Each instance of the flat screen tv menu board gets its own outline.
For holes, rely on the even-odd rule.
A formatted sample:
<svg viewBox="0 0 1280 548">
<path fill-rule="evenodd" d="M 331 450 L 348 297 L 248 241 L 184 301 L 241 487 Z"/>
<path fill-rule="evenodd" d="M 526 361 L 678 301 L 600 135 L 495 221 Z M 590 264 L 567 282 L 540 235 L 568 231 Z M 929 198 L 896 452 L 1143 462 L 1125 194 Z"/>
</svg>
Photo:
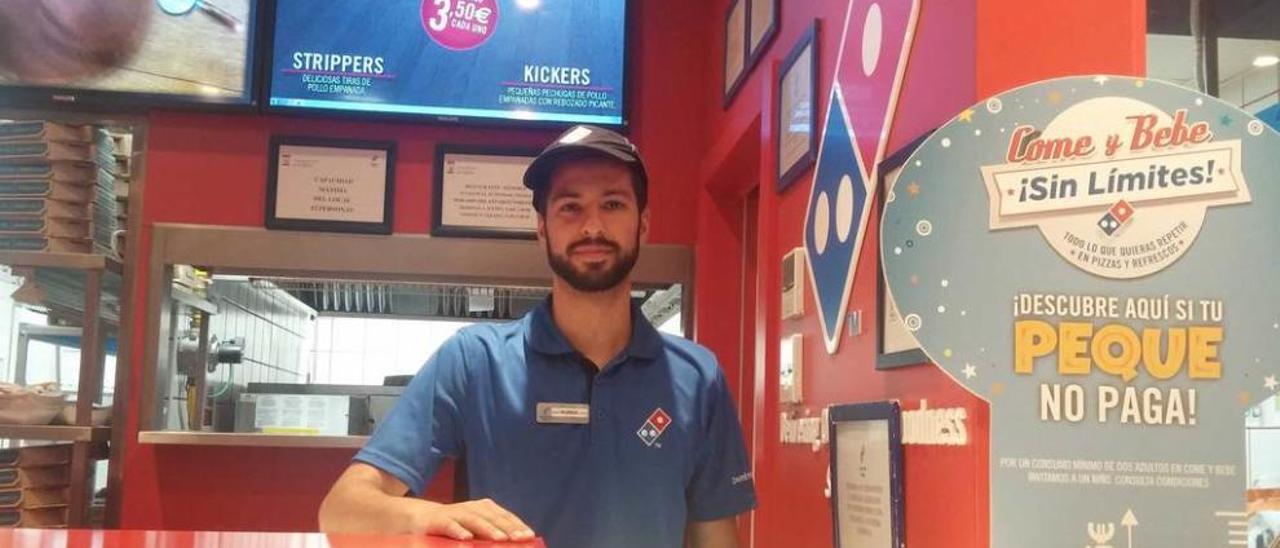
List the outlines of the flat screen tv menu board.
<svg viewBox="0 0 1280 548">
<path fill-rule="evenodd" d="M 57 106 L 65 108 L 119 108 L 193 104 L 252 105 L 255 101 L 255 40 L 259 2 L 255 0 L 0 0 L 0 101 L 13 106 Z"/>
<path fill-rule="evenodd" d="M 446 120 L 521 120 L 560 123 L 590 123 L 608 126 L 625 126 L 624 89 L 627 5 L 625 0 L 277 0 L 274 15 L 268 106 L 273 110 L 310 110 L 362 112 Z"/>
</svg>

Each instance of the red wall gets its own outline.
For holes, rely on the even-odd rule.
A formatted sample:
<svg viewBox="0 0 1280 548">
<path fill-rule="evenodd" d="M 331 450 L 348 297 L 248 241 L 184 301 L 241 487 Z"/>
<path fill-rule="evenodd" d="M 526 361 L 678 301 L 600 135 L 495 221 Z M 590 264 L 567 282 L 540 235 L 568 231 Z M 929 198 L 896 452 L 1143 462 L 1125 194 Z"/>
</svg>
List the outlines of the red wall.
<svg viewBox="0 0 1280 548">
<path fill-rule="evenodd" d="M 1145 75 L 1146 0 L 1083 0 L 1068 2 L 1049 0 L 979 0 L 978 5 L 978 40 L 977 54 L 978 96 L 986 97 L 1008 89 L 1043 79 L 1082 74 L 1099 74 Z"/>
<path fill-rule="evenodd" d="M 146 265 L 150 226 L 157 222 L 263 226 L 268 137 L 277 133 L 394 140 L 399 143 L 393 230 L 404 233 L 428 232 L 434 150 L 438 143 L 463 144 L 471 143 L 541 146 L 555 135 L 544 131 L 466 128 L 402 123 L 375 123 L 245 115 L 157 113 L 150 116 L 141 263 Z M 315 530 L 319 501 L 355 452 L 348 450 L 299 450 L 260 448 L 192 447 L 140 445 L 129 435 L 125 448 L 122 526 L 128 528 L 239 530 Z M 706 133 L 697 118 L 688 116 L 687 94 L 707 86 L 707 58 L 688 52 L 701 50 L 707 9 L 703 3 L 642 4 L 638 10 L 632 63 L 632 138 L 645 155 L 650 173 L 651 242 L 693 244 L 696 206 L 690 198 Z M 128 433 L 139 431 L 137 419 L 141 358 L 134 356 Z M 146 318 L 140 314 L 134 321 L 133 348 L 142 349 Z M 435 498 L 449 498 L 448 469 L 431 489 Z M 146 278 L 140 275 L 135 284 L 134 310 L 143 310 Z"/>
<path fill-rule="evenodd" d="M 830 546 L 832 531 L 829 502 L 824 496 L 828 451 L 779 443 L 780 412 L 813 416 L 830 404 L 899 399 L 908 410 L 927 400 L 929 407 L 962 407 L 968 410 L 970 443 L 967 447 L 907 446 L 905 453 L 905 540 L 910 546 L 985 547 L 989 542 L 987 522 L 988 417 L 986 405 L 930 365 L 879 373 L 875 368 L 878 227 L 871 225 L 859 261 L 849 307 L 862 313 L 862 334 L 844 338 L 836 355 L 826 354 L 812 296 L 806 286 L 806 317 L 780 321 L 778 289 L 780 258 L 802 240 L 810 173 L 781 195 L 774 192 L 773 88 L 780 60 L 813 19 L 821 18 L 818 115 L 823 116 L 848 2 L 841 0 L 806 1 L 783 1 L 781 32 L 726 111 L 715 86 L 704 97 L 711 146 L 700 170 L 704 190 L 698 201 L 699 222 L 696 336 L 715 350 L 728 370 L 753 371 L 753 365 L 740 363 L 744 356 L 761 356 L 756 374 L 744 376 L 739 408 L 754 436 L 752 448 L 760 506 L 746 528 L 755 546 Z M 1007 0 L 922 0 L 913 47 L 887 149 L 889 155 L 977 100 L 1006 88 L 1049 77 L 1091 71 L 1138 74 L 1143 67 L 1144 2 L 1140 0 L 1085 0 L 1074 2 Z M 779 405 L 777 389 L 777 341 L 795 332 L 805 335 L 803 405 Z M 753 299 L 743 298 L 740 270 L 744 245 L 756 247 L 758 280 Z M 759 188 L 756 241 L 743 242 L 742 203 L 752 188 Z M 723 15 L 729 1 L 717 1 L 709 44 L 712 59 L 722 58 Z M 724 321 L 745 308 L 746 322 Z M 717 65 L 713 80 L 722 78 Z"/>
</svg>

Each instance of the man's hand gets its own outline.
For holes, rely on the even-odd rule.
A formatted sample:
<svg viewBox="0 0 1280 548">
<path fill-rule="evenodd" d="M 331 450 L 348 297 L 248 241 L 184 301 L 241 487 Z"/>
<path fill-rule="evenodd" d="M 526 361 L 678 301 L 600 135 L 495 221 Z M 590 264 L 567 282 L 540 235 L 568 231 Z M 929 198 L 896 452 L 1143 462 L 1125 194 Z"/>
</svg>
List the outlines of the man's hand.
<svg viewBox="0 0 1280 548">
<path fill-rule="evenodd" d="M 428 503 L 421 506 L 415 517 L 413 530 L 418 533 L 445 536 L 458 540 L 471 540 L 475 538 L 498 541 L 513 540 L 519 541 L 533 539 L 534 532 L 519 518 L 490 499 L 477 500 L 453 504 Z"/>
<path fill-rule="evenodd" d="M 357 462 L 348 467 L 321 504 L 318 517 L 320 529 L 327 533 L 425 534 L 443 536 L 465 541 L 475 539 L 500 541 L 511 540 L 520 541 L 532 539 L 536 534 L 517 516 L 488 499 L 452 504 L 442 504 L 405 496 L 409 488 L 394 476 L 367 464 Z"/>
</svg>

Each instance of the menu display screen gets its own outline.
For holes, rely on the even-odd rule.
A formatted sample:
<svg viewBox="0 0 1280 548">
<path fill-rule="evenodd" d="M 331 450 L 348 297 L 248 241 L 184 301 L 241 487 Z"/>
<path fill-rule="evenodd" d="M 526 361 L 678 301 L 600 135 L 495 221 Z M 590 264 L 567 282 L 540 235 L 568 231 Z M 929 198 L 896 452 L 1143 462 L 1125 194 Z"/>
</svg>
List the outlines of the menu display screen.
<svg viewBox="0 0 1280 548">
<path fill-rule="evenodd" d="M 268 106 L 276 110 L 316 110 L 370 112 L 448 120 L 473 119 L 513 120 L 624 125 L 626 0 L 383 0 L 376 2 L 348 0 L 278 0 L 274 18 Z"/>
<path fill-rule="evenodd" d="M 15 103 L 119 107 L 212 103 L 248 106 L 254 102 L 254 48 L 258 0 L 3 0 L 0 4 L 0 95 Z"/>
</svg>

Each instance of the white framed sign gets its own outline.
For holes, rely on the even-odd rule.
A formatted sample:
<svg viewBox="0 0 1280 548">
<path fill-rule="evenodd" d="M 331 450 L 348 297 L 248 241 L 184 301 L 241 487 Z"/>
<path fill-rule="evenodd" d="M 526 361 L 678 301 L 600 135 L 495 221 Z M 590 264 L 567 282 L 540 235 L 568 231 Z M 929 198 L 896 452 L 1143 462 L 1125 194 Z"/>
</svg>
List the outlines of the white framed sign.
<svg viewBox="0 0 1280 548">
<path fill-rule="evenodd" d="M 876 369 L 886 369 L 929 364 L 929 359 L 912 334 L 919 327 L 919 317 L 904 319 L 886 285 L 883 270 L 883 259 L 877 267 L 877 296 L 879 305 L 877 353 Z M 898 192 L 911 196 L 910 182 L 894 190 L 909 155 L 933 132 L 931 131 L 891 155 L 881 162 L 878 171 L 880 179 L 877 190 L 881 210 L 897 199 Z M 888 251 L 902 253 L 901 247 Z"/>
<path fill-rule="evenodd" d="M 830 470 L 833 535 L 835 548 L 903 548 L 903 479 L 901 408 L 897 401 L 835 405 L 829 409 Z"/>
<path fill-rule="evenodd" d="M 438 236 L 536 239 L 537 214 L 532 204 L 532 191 L 523 186 L 523 173 L 539 152 L 533 150 L 447 145 L 437 147 L 433 198 L 434 202 L 431 235 Z"/>
<path fill-rule="evenodd" d="M 815 20 L 784 59 L 778 82 L 778 110 L 775 116 L 776 128 L 777 191 L 782 192 L 812 166 L 816 159 L 817 148 L 816 129 L 817 110 L 815 101 L 818 69 L 818 21 Z"/>
<path fill-rule="evenodd" d="M 392 230 L 394 183 L 395 143 L 302 137 L 274 136 L 271 140 L 265 226 L 276 229 L 390 234 Z"/>
</svg>

